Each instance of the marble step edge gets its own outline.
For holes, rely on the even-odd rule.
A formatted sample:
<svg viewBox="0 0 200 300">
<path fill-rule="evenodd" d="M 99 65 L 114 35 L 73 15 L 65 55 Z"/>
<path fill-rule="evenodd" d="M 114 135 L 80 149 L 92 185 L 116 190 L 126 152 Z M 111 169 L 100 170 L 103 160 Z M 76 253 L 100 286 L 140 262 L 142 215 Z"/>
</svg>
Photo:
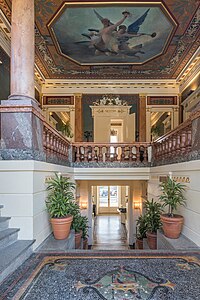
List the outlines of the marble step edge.
<svg viewBox="0 0 200 300">
<path fill-rule="evenodd" d="M 28 259 L 33 252 L 32 246 L 35 241 L 36 240 L 17 240 L 16 242 L 6 247 L 7 248 L 0 249 L 0 275 L 1 273 L 0 279 L 0 283 L 10 274 L 16 270 L 26 259 Z"/>
<path fill-rule="evenodd" d="M 17 240 L 18 236 L 18 232 L 21 230 L 18 228 L 7 228 L 7 229 L 0 231 L 0 249 L 4 248 L 13 243 Z"/>
</svg>

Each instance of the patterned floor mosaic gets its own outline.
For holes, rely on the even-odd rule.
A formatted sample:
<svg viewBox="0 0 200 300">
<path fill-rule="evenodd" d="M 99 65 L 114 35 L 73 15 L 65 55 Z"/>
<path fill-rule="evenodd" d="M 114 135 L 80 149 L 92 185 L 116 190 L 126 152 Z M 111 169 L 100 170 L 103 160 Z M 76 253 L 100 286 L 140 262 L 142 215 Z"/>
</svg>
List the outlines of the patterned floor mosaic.
<svg viewBox="0 0 200 300">
<path fill-rule="evenodd" d="M 101 299 L 110 300 L 127 300 L 131 299 L 154 300 L 200 300 L 200 254 L 196 253 L 180 255 L 142 254 L 136 256 L 136 254 L 121 255 L 117 254 L 109 255 L 107 251 L 103 256 L 97 253 L 85 254 L 52 255 L 38 254 L 34 254 L 15 272 L 10 277 L 4 281 L 0 287 L 0 300 L 6 299 L 49 300 L 57 299 L 61 300 L 65 299 L 72 300 L 97 300 Z"/>
</svg>

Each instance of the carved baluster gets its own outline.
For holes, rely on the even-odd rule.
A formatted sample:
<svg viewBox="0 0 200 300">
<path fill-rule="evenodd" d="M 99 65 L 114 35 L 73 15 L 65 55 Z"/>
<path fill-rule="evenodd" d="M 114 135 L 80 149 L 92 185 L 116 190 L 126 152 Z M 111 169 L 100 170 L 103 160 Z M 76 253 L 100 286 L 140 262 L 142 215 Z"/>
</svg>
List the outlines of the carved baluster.
<svg viewBox="0 0 200 300">
<path fill-rule="evenodd" d="M 143 153 L 144 160 L 142 161 L 147 162 L 148 155 L 147 150 L 147 148 L 145 144 L 143 149 L 144 151 L 144 155 Z"/>
<path fill-rule="evenodd" d="M 165 139 L 163 145 L 164 148 L 163 151 L 164 158 L 167 158 L 167 139 Z"/>
<path fill-rule="evenodd" d="M 83 147 L 84 151 L 84 156 L 83 159 L 84 157 L 84 162 L 87 162 L 88 160 L 88 150 L 87 146 L 85 146 Z"/>
<path fill-rule="evenodd" d="M 136 160 L 136 162 L 140 162 L 140 146 L 138 145 L 137 144 L 135 148 L 136 152 L 135 156 L 136 156 L 134 160 Z"/>
<path fill-rule="evenodd" d="M 181 153 L 184 154 L 186 151 L 186 134 L 184 130 L 182 133 L 181 131 L 181 135 L 180 148 Z"/>
<path fill-rule="evenodd" d="M 125 159 L 125 146 L 121 146 L 121 152 L 122 150 L 121 157 L 121 161 L 122 163 Z"/>
<path fill-rule="evenodd" d="M 47 130 L 46 136 L 47 146 L 47 155 L 51 154 L 50 153 L 50 133 L 48 129 Z"/>
<path fill-rule="evenodd" d="M 45 127 L 43 129 L 43 145 L 44 151 L 46 154 L 47 148 L 47 131 Z"/>
<path fill-rule="evenodd" d="M 133 159 L 133 152 L 132 154 L 133 147 L 131 146 L 128 147 L 129 151 L 129 161 L 132 161 Z"/>
<path fill-rule="evenodd" d="M 172 152 L 173 156 L 176 155 L 176 135 L 173 135 L 172 138 Z"/>
<path fill-rule="evenodd" d="M 168 157 L 171 157 L 172 155 L 172 139 L 173 138 L 169 137 L 168 142 Z"/>
<path fill-rule="evenodd" d="M 191 149 L 191 144 L 192 140 L 191 142 L 192 133 L 191 135 L 191 130 L 189 127 L 187 130 L 186 146 L 186 152 L 189 152 Z"/>
<path fill-rule="evenodd" d="M 114 146 L 114 150 L 113 161 L 117 161 L 117 146 Z"/>
<path fill-rule="evenodd" d="M 91 152 L 92 150 L 91 155 L 91 161 L 94 162 L 95 160 L 95 146 L 92 145 L 91 148 Z"/>
<path fill-rule="evenodd" d="M 109 161 L 110 161 L 110 145 L 109 148 L 107 145 L 106 147 L 106 156 L 105 154 L 106 159 L 104 160 Z"/>
<path fill-rule="evenodd" d="M 78 144 L 76 147 L 76 156 L 75 160 L 76 162 L 80 162 L 80 147 Z"/>
<path fill-rule="evenodd" d="M 179 132 L 176 136 L 176 156 L 180 155 L 181 149 L 181 138 Z"/>
<path fill-rule="evenodd" d="M 59 156 L 62 157 L 62 141 L 63 140 L 59 139 Z"/>
<path fill-rule="evenodd" d="M 98 148 L 99 152 L 99 161 L 103 161 L 103 146 L 99 146 Z"/>
</svg>

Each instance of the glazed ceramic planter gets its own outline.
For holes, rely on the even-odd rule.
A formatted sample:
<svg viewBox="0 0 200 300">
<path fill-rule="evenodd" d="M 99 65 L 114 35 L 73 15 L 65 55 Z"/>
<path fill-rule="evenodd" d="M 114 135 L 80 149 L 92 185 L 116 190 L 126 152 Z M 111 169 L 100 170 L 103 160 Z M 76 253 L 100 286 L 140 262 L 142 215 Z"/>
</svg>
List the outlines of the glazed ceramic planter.
<svg viewBox="0 0 200 300">
<path fill-rule="evenodd" d="M 164 215 L 161 215 L 161 221 L 163 225 L 162 228 L 165 236 L 172 239 L 176 239 L 179 238 L 180 235 L 182 230 L 183 224 L 184 221 L 183 216 L 177 215 L 172 216 L 174 217 L 170 217 L 166 214 L 162 214 Z"/>
<path fill-rule="evenodd" d="M 50 221 L 52 226 L 53 232 L 55 239 L 62 240 L 68 238 L 70 231 L 71 224 L 73 220 L 73 216 L 68 216 L 64 218 L 51 218 Z"/>
</svg>

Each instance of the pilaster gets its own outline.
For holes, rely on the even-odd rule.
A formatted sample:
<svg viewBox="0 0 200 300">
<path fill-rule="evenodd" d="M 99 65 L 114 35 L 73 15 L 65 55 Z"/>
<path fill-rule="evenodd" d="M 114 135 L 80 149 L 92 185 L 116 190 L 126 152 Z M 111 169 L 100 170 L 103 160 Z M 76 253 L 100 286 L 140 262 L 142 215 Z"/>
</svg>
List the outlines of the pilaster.
<svg viewBox="0 0 200 300">
<path fill-rule="evenodd" d="M 75 98 L 75 142 L 79 142 L 83 141 L 83 122 L 82 105 L 82 94 L 74 94 Z"/>
<path fill-rule="evenodd" d="M 146 95 L 144 94 L 140 94 L 139 97 L 139 142 L 145 142 L 146 140 Z"/>
</svg>

